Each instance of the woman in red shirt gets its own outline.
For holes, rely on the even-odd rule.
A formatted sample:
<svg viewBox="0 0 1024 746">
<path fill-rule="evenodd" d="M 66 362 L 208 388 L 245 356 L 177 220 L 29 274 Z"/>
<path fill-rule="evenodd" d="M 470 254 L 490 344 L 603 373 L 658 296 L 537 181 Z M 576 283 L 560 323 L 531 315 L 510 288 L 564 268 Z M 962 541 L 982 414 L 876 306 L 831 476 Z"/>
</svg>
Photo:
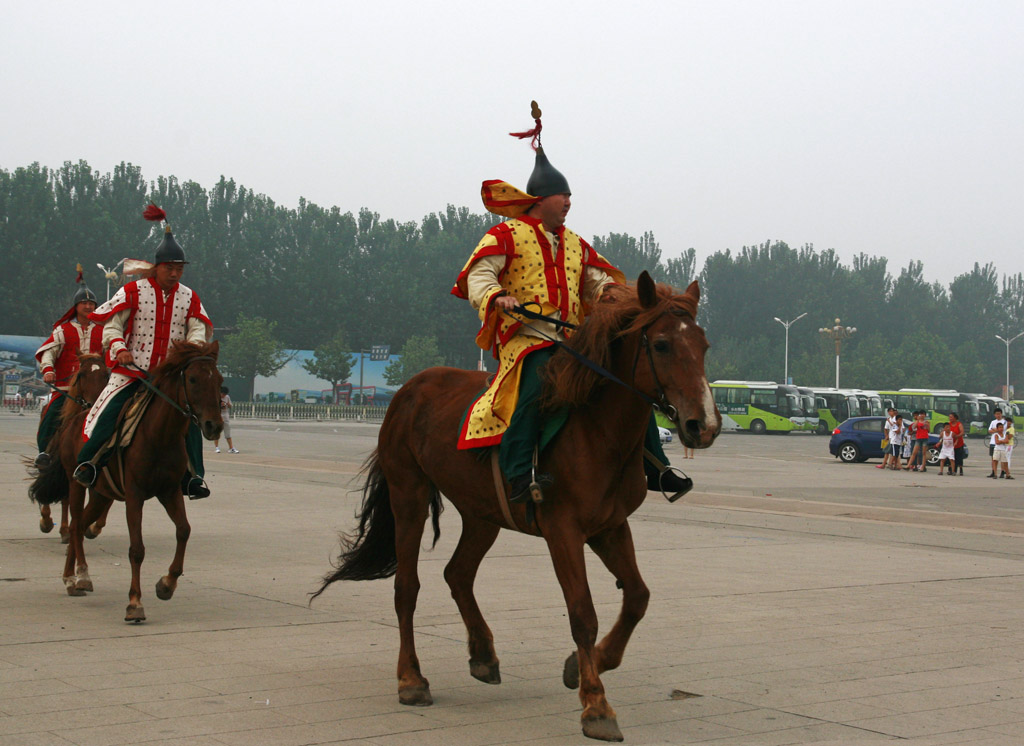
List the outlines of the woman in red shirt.
<svg viewBox="0 0 1024 746">
<path fill-rule="evenodd" d="M 963 476 L 963 471 L 964 433 L 964 428 L 957 413 L 951 412 L 949 416 L 950 427 L 954 437 L 954 468 L 949 474 Z"/>
</svg>

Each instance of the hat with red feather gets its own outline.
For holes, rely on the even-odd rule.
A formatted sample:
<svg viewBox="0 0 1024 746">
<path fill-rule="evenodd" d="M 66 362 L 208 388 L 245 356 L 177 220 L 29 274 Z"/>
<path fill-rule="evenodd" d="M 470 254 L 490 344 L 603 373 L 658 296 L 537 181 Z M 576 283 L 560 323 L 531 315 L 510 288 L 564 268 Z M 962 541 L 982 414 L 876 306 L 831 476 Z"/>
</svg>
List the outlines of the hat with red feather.
<svg viewBox="0 0 1024 746">
<path fill-rule="evenodd" d="M 144 219 L 154 222 L 164 222 L 165 227 L 162 241 L 157 247 L 154 259 L 153 265 L 167 262 L 180 263 L 187 263 L 183 249 L 176 241 L 167 220 L 165 211 L 151 202 L 143 211 Z"/>
<path fill-rule="evenodd" d="M 541 111 L 536 101 L 531 101 L 531 115 L 534 119 L 535 126 L 527 131 L 508 133 L 512 136 L 521 139 L 530 138 L 535 154 L 534 168 L 529 178 L 526 193 L 503 180 L 489 180 L 482 183 L 481 195 L 486 209 L 493 213 L 507 217 L 517 217 L 523 214 L 534 204 L 544 197 L 571 192 L 566 178 L 549 161 L 540 142 L 542 128 Z"/>
</svg>

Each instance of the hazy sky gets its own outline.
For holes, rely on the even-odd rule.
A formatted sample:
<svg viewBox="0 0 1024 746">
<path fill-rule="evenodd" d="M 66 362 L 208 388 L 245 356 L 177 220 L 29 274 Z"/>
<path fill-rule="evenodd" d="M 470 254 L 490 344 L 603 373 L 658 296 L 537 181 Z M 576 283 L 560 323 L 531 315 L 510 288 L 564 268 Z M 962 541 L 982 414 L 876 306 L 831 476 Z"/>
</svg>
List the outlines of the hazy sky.
<svg viewBox="0 0 1024 746">
<path fill-rule="evenodd" d="M 714 251 L 776 239 L 836 250 L 846 264 L 859 252 L 886 256 L 894 276 L 912 259 L 924 260 L 926 277 L 946 283 L 978 262 L 994 262 L 1002 274 L 1024 272 L 1022 197 L 1024 110 L 1024 4 L 1021 0 L 802 2 L 466 2 L 42 2 L 1 1 L 0 168 L 83 159 L 104 173 L 123 160 L 139 165 L 148 180 L 170 174 L 210 186 L 223 174 L 292 208 L 299 198 L 356 212 L 362 206 L 399 220 L 416 220 L 451 203 L 480 210 L 479 182 L 498 177 L 525 188 L 533 157 L 528 145 L 505 134 L 530 127 L 529 101 L 536 98 L 544 111 L 544 143 L 550 159 L 569 179 L 574 195 L 568 224 L 583 235 L 653 231 L 667 258 L 694 246 L 699 266 Z M 451 258 L 454 277 L 465 256 Z"/>
</svg>

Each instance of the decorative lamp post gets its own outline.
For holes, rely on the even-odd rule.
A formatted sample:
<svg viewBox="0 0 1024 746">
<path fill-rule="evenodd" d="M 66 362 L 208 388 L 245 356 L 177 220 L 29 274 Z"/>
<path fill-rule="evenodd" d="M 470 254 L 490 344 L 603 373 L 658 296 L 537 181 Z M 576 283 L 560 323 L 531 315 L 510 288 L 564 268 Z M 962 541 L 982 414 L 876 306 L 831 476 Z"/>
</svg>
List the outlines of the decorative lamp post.
<svg viewBox="0 0 1024 746">
<path fill-rule="evenodd" d="M 790 326 L 808 314 L 806 312 L 789 321 L 784 321 L 777 317 L 773 317 L 775 321 L 783 325 L 785 329 L 785 354 L 784 383 L 789 385 L 788 368 L 788 335 Z"/>
<path fill-rule="evenodd" d="M 109 302 L 110 296 L 110 284 L 111 280 L 117 281 L 119 275 L 116 269 L 122 265 L 125 260 L 124 258 L 108 269 L 98 262 L 96 266 L 103 272 L 106 279 L 107 293 L 107 299 Z"/>
<path fill-rule="evenodd" d="M 997 339 L 1003 342 L 1006 346 L 1006 382 L 1005 397 L 1008 402 L 1010 399 L 1010 387 L 1009 364 L 1009 352 L 1010 344 L 1021 336 L 1024 336 L 1024 332 L 1023 332 L 1009 339 L 1006 339 L 999 335 L 995 335 Z"/>
<path fill-rule="evenodd" d="M 820 333 L 834 340 L 835 344 L 836 370 L 836 380 L 835 387 L 839 389 L 839 376 L 840 346 L 841 340 L 849 338 L 857 331 L 856 327 L 842 326 L 839 318 L 836 318 L 833 328 L 825 327 L 819 329 Z"/>
</svg>

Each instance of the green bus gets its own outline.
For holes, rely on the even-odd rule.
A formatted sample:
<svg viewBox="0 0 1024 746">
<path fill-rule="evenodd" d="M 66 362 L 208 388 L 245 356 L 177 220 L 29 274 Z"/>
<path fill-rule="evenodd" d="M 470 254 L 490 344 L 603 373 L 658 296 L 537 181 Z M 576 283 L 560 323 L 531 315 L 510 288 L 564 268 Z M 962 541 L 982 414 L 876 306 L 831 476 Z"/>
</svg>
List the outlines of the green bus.
<svg viewBox="0 0 1024 746">
<path fill-rule="evenodd" d="M 768 432 L 789 432 L 802 429 L 802 423 L 805 416 L 798 387 L 765 381 L 730 381 L 720 380 L 710 384 L 714 399 L 723 421 L 723 429 L 748 431 L 757 434 Z"/>
<path fill-rule="evenodd" d="M 862 408 L 862 401 L 856 390 L 848 389 L 824 388 L 815 388 L 813 390 L 818 408 L 818 423 L 815 431 L 820 434 L 830 434 L 841 423 L 851 417 L 861 416 Z"/>
<path fill-rule="evenodd" d="M 798 387 L 801 403 L 801 407 L 804 413 L 800 429 L 811 432 L 817 432 L 819 423 L 819 403 L 812 388 L 805 387 Z"/>
</svg>

